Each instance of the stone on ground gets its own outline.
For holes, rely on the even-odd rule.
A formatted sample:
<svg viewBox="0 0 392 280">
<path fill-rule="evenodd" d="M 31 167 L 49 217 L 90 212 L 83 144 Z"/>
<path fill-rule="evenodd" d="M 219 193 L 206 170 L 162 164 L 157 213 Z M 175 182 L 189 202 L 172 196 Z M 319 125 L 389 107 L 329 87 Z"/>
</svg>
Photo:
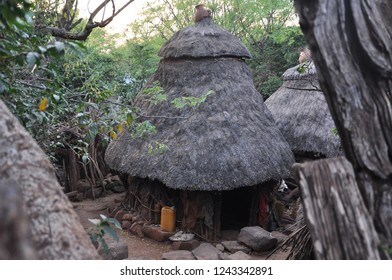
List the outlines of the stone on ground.
<svg viewBox="0 0 392 280">
<path fill-rule="evenodd" d="M 168 232 L 161 230 L 162 229 L 158 226 L 150 225 L 144 225 L 142 231 L 144 234 L 145 235 L 152 239 L 160 242 L 168 240 L 170 236 L 171 236 L 175 233 L 173 232 Z"/>
<path fill-rule="evenodd" d="M 200 245 L 200 242 L 198 240 L 194 239 L 187 241 L 177 241 L 173 242 L 171 246 L 173 250 L 184 250 L 191 251 L 196 248 Z"/>
<path fill-rule="evenodd" d="M 251 250 L 250 248 L 243 245 L 239 243 L 237 242 L 239 241 L 223 241 L 222 244 L 226 250 L 227 250 L 231 253 L 235 253 L 239 251 L 241 251 L 245 253 L 246 254 L 250 252 Z"/>
<path fill-rule="evenodd" d="M 219 260 L 219 255 L 221 254 L 220 250 L 213 246 L 212 244 L 208 243 L 202 242 L 196 249 L 192 250 L 193 255 L 194 255 L 197 260 Z"/>
<path fill-rule="evenodd" d="M 246 227 L 242 228 L 238 237 L 238 241 L 253 249 L 254 251 L 261 252 L 268 251 L 276 247 L 278 239 L 272 236 L 271 237 L 271 233 L 258 226 L 253 226 L 251 227 Z"/>
</svg>

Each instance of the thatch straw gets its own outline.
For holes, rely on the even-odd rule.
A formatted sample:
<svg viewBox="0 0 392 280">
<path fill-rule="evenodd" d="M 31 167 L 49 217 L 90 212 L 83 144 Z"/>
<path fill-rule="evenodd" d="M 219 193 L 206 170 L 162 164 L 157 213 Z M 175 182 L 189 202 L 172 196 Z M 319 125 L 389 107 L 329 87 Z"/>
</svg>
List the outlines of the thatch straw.
<svg viewBox="0 0 392 280">
<path fill-rule="evenodd" d="M 195 25 L 187 27 L 175 33 L 171 39 L 167 41 L 158 53 L 159 56 L 166 58 L 184 58 L 191 57 L 195 58 L 210 57 L 225 57 L 223 56 L 236 57 L 251 58 L 251 55 L 245 46 L 232 34 L 226 30 L 216 25 L 210 17 L 203 19 Z"/>
<path fill-rule="evenodd" d="M 126 130 L 118 139 L 110 144 L 106 152 L 106 160 L 111 168 L 137 177 L 155 179 L 174 189 L 201 190 L 228 190 L 245 186 L 253 186 L 274 179 L 278 179 L 289 176 L 292 163 L 294 159 L 289 146 L 274 123 L 271 115 L 266 108 L 260 95 L 254 86 L 250 70 L 241 58 L 227 57 L 227 53 L 238 54 L 237 50 L 230 51 L 230 46 L 237 46 L 241 43 L 233 35 L 225 45 L 227 49 L 221 58 L 213 51 L 216 58 L 190 58 L 199 55 L 198 49 L 168 42 L 165 46 L 167 56 L 171 53 L 177 54 L 187 48 L 186 59 L 176 59 L 166 57 L 162 59 L 156 72 L 146 87 L 158 81 L 168 97 L 168 101 L 155 104 L 148 101 L 147 95 L 141 91 L 134 104 L 140 108 L 140 114 L 146 116 L 157 127 L 157 132 L 140 138 L 133 138 Z M 189 44 L 205 39 L 205 34 L 198 29 L 207 26 L 206 30 L 223 30 L 215 27 L 213 22 L 203 20 L 195 27 L 182 29 L 172 38 L 181 38 Z M 179 110 L 169 103 L 177 97 L 198 97 L 210 91 L 213 93 L 197 108 L 186 107 Z M 168 151 L 148 154 L 149 146 L 157 142 L 167 145 Z M 216 39 L 216 47 L 222 36 L 218 33 L 207 40 Z M 186 36 L 182 34 L 186 30 Z"/>
<path fill-rule="evenodd" d="M 271 112 L 279 128 L 295 154 L 311 153 L 317 156 L 334 157 L 341 155 L 342 151 L 339 138 L 333 131 L 335 126 L 323 94 L 320 90 L 313 61 L 306 64 L 302 64 L 289 69 L 283 75 L 284 81 L 283 85 L 273 94 L 266 100 L 265 104 Z M 304 72 L 298 71 L 301 66 Z"/>
</svg>

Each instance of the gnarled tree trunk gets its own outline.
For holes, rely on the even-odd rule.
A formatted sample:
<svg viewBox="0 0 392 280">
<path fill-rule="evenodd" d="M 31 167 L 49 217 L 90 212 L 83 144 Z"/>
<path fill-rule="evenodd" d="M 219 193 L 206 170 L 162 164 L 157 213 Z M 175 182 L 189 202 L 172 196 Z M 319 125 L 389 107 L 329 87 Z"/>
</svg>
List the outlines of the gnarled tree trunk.
<svg viewBox="0 0 392 280">
<path fill-rule="evenodd" d="M 20 237 L 12 236 L 18 231 L 27 229 L 22 208 L 25 207 L 33 245 L 32 251 L 36 250 L 38 259 L 98 259 L 98 254 L 90 241 L 69 201 L 62 191 L 55 175 L 54 169 L 44 153 L 33 139 L 0 100 L 0 177 L 5 190 L 0 198 L 0 205 L 8 205 L 2 200 L 12 196 L 18 202 L 17 189 L 14 196 L 10 190 L 12 180 L 22 191 L 23 200 L 16 209 L 21 212 L 20 221 L 9 222 L 10 227 L 0 227 L 0 236 L 6 240 L 26 240 L 26 234 Z M 12 258 L 33 258 L 35 254 L 22 253 L 17 256 L 8 256 Z M 7 208 L 12 213 L 6 217 L 19 217 L 12 214 L 13 209 Z M 19 244 L 7 244 L 8 247 L 17 246 Z M 7 253 L 8 248 L 0 248 L 0 253 L 3 249 Z M 9 207 L 16 207 L 12 203 Z M 5 245 L 0 242 L 0 246 Z"/>
<path fill-rule="evenodd" d="M 373 221 L 376 230 L 381 242 L 380 253 L 384 252 L 383 247 L 392 248 L 392 115 L 391 102 L 392 58 L 392 3 L 388 0 L 345 0 L 339 1 L 317 0 L 295 0 L 296 7 L 299 14 L 301 27 L 310 46 L 319 77 L 320 85 L 324 93 L 341 139 L 344 151 L 346 156 L 353 166 L 358 187 Z"/>
<path fill-rule="evenodd" d="M 351 164 L 345 158 L 322 159 L 314 162 L 306 162 L 302 164 L 294 164 L 294 170 L 295 176 L 301 187 L 301 196 L 303 205 L 306 210 L 306 217 L 307 225 L 312 237 L 313 247 L 314 253 L 317 259 L 332 259 L 336 260 L 361 259 L 381 259 L 378 251 L 379 241 L 370 215 L 367 210 L 356 183 L 354 172 Z"/>
</svg>

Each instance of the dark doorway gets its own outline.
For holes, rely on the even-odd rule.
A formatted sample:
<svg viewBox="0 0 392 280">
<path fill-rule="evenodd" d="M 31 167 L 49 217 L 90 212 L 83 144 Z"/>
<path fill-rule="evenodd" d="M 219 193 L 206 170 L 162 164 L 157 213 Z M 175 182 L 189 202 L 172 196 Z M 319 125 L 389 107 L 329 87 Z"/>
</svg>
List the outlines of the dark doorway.
<svg viewBox="0 0 392 280">
<path fill-rule="evenodd" d="M 239 229 L 243 227 L 248 226 L 250 216 L 250 212 L 252 201 L 252 197 L 254 193 L 251 188 L 243 188 L 235 190 L 222 192 L 221 217 L 221 230 L 232 230 Z"/>
</svg>

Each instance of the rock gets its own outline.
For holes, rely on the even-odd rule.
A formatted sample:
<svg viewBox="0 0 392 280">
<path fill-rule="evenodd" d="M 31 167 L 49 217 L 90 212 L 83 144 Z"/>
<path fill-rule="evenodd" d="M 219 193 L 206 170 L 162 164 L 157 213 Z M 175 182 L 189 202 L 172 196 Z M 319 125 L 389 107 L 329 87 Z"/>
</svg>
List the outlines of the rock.
<svg viewBox="0 0 392 280">
<path fill-rule="evenodd" d="M 271 236 L 269 232 L 258 226 L 253 226 L 251 227 L 246 227 L 242 228 L 238 237 L 238 242 L 242 243 L 256 251 L 259 252 L 267 251 L 273 249 L 277 244 L 277 238 Z"/>
<path fill-rule="evenodd" d="M 229 256 L 228 257 L 229 260 L 251 260 L 252 258 L 248 255 L 245 253 L 241 251 L 237 251 L 237 252 Z"/>
<path fill-rule="evenodd" d="M 179 241 L 173 242 L 171 246 L 173 250 L 184 250 L 191 251 L 196 248 L 200 245 L 200 242 L 198 240 L 194 239 L 187 241 Z"/>
<path fill-rule="evenodd" d="M 128 246 L 125 242 L 121 240 L 117 242 L 117 241 L 109 237 L 104 237 L 105 241 L 109 248 L 109 250 L 108 255 L 105 251 L 102 246 L 102 244 L 99 244 L 98 248 L 98 252 L 102 259 L 107 260 L 120 260 L 127 259 L 128 257 Z"/>
<path fill-rule="evenodd" d="M 230 260 L 230 257 L 229 259 L 230 255 L 229 254 L 225 252 L 221 252 L 219 255 L 219 259 L 222 260 Z"/>
<path fill-rule="evenodd" d="M 216 244 L 216 246 L 215 246 L 219 251 L 223 252 L 225 249 L 225 247 L 221 244 Z"/>
<path fill-rule="evenodd" d="M 282 244 L 288 237 L 287 235 L 281 232 L 277 231 L 272 231 L 271 234 L 272 237 L 277 238 L 278 241 L 277 244 Z"/>
<path fill-rule="evenodd" d="M 124 220 L 122 222 L 122 229 L 125 230 L 129 230 L 131 226 L 132 225 L 130 221 Z"/>
<path fill-rule="evenodd" d="M 76 202 L 80 202 L 84 200 L 84 196 L 83 193 L 79 193 L 75 196 L 74 201 Z"/>
<path fill-rule="evenodd" d="M 191 251 L 197 260 L 219 260 L 219 256 L 221 253 L 218 249 L 211 244 L 209 243 L 202 242 L 198 247 Z"/>
<path fill-rule="evenodd" d="M 114 181 L 121 182 L 121 180 L 119 176 L 120 175 L 115 175 L 113 176 L 109 179 L 113 182 Z"/>
<path fill-rule="evenodd" d="M 162 254 L 162 259 L 165 260 L 195 260 L 195 258 L 193 254 L 189 251 L 185 250 L 176 250 L 178 251 L 173 251 L 167 252 Z"/>
<path fill-rule="evenodd" d="M 144 221 L 144 220 L 140 215 L 136 214 L 134 214 L 133 218 L 132 216 L 132 221 L 133 223 L 138 222 Z"/>
<path fill-rule="evenodd" d="M 111 190 L 115 193 L 121 193 L 125 191 L 125 187 L 122 185 L 118 185 L 114 186 Z"/>
<path fill-rule="evenodd" d="M 75 198 L 79 192 L 77 191 L 70 191 L 72 192 L 65 193 L 68 198 L 70 201 L 74 201 Z"/>
<path fill-rule="evenodd" d="M 142 232 L 147 236 L 152 239 L 160 242 L 168 240 L 170 236 L 171 236 L 175 233 L 173 232 L 166 232 L 161 230 L 160 227 L 151 225 L 144 225 L 142 229 Z"/>
<path fill-rule="evenodd" d="M 238 243 L 238 241 L 223 241 L 222 244 L 226 250 L 227 250 L 231 253 L 235 253 L 239 251 L 241 251 L 245 253 L 246 254 L 250 252 L 251 250 L 250 248 Z"/>
<path fill-rule="evenodd" d="M 136 235 L 140 237 L 144 237 L 143 228 L 143 224 L 139 223 L 133 223 L 129 230 L 130 232 L 131 233 Z"/>
<path fill-rule="evenodd" d="M 123 216 L 127 213 L 125 211 L 121 209 L 122 210 L 117 211 L 114 216 L 115 219 L 119 221 L 122 221 L 123 220 Z"/>
<path fill-rule="evenodd" d="M 89 181 L 85 179 L 82 179 L 78 181 L 76 185 L 76 189 L 80 192 L 84 192 L 91 187 L 90 183 Z"/>
<path fill-rule="evenodd" d="M 84 194 L 84 198 L 88 199 L 92 199 L 100 197 L 103 192 L 103 191 L 102 187 L 97 188 L 95 187 L 93 188 L 91 188 L 87 189 L 87 190 Z M 94 196 L 93 194 L 94 191 Z"/>
<path fill-rule="evenodd" d="M 133 214 L 127 213 L 123 215 L 122 218 L 123 222 L 124 220 L 128 221 L 132 221 L 133 217 Z"/>
</svg>

